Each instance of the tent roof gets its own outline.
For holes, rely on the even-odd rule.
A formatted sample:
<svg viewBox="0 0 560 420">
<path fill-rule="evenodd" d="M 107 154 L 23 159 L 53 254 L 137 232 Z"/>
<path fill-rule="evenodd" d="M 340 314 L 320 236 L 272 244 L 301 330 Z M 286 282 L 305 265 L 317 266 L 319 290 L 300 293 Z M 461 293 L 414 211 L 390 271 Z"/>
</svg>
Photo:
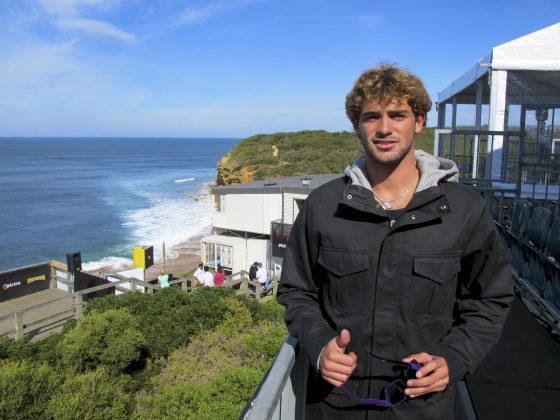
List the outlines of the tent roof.
<svg viewBox="0 0 560 420">
<path fill-rule="evenodd" d="M 492 68 L 498 70 L 529 70 L 552 71 L 560 71 L 560 22 L 498 46 L 493 49 L 492 54 Z"/>
<path fill-rule="evenodd" d="M 540 71 L 555 72 L 560 71 L 560 22 L 550 26 L 500 45 L 493 48 L 491 53 L 482 59 L 471 69 L 444 89 L 438 95 L 438 102 L 442 103 L 454 96 L 464 91 L 466 95 L 471 96 L 475 90 L 473 84 L 480 78 L 488 78 L 489 68 L 495 70 Z"/>
</svg>

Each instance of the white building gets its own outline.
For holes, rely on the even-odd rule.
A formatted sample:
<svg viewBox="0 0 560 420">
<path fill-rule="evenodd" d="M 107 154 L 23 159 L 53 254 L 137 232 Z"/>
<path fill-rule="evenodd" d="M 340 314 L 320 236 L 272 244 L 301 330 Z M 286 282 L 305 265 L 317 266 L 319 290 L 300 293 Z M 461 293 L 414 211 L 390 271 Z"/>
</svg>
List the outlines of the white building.
<svg viewBox="0 0 560 420">
<path fill-rule="evenodd" d="M 270 272 L 274 272 L 281 264 L 285 247 L 290 230 L 302 204 L 313 189 L 342 175 L 336 174 L 318 175 L 298 176 L 227 186 L 218 186 L 211 189 L 215 204 L 212 215 L 213 234 L 201 239 L 201 260 L 207 265 L 215 268 L 219 263 L 228 271 L 235 273 L 248 269 L 253 262 L 262 262 Z"/>
</svg>

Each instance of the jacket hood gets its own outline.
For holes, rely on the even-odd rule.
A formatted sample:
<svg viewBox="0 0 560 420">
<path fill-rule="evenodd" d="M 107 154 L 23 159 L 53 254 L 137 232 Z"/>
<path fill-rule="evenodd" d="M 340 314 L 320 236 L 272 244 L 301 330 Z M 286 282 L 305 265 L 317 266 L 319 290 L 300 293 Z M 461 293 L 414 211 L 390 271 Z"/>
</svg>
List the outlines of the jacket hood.
<svg viewBox="0 0 560 420">
<path fill-rule="evenodd" d="M 416 164 L 420 172 L 420 179 L 416 188 L 416 192 L 424 190 L 433 186 L 437 186 L 439 182 L 458 182 L 459 174 L 456 164 L 450 160 L 434 156 L 422 150 L 415 150 Z M 354 162 L 346 167 L 343 174 L 349 177 L 354 185 L 359 185 L 371 191 L 372 189 L 366 174 L 365 159 L 365 155 L 362 155 Z"/>
</svg>

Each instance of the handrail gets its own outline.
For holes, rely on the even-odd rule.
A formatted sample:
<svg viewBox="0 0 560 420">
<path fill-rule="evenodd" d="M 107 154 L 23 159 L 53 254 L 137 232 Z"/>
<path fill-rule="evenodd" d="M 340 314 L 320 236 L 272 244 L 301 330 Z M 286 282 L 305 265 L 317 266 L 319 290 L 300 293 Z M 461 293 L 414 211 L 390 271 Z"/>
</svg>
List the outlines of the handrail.
<svg viewBox="0 0 560 420">
<path fill-rule="evenodd" d="M 309 364 L 306 357 L 299 350 L 297 339 L 292 336 L 288 336 L 267 373 L 263 378 L 257 390 L 239 418 L 244 420 L 257 419 L 303 419 L 307 377 Z"/>
</svg>

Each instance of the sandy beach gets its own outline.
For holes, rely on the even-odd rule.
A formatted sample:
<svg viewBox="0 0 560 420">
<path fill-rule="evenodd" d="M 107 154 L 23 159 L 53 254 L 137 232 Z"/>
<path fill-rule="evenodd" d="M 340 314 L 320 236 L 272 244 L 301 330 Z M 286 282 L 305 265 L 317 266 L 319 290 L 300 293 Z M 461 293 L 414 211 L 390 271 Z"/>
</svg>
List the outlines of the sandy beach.
<svg viewBox="0 0 560 420">
<path fill-rule="evenodd" d="M 173 251 L 178 254 L 175 258 L 165 260 L 165 270 L 163 261 L 156 261 L 153 266 L 146 270 L 146 278 L 149 280 L 155 279 L 161 270 L 174 275 L 174 277 L 179 277 L 181 274 L 191 270 L 195 270 L 200 260 L 200 239 L 204 236 L 199 236 L 188 239 L 190 240 L 173 248 Z"/>
<path fill-rule="evenodd" d="M 154 265 L 146 270 L 146 280 L 152 280 L 156 279 L 162 269 L 167 273 L 173 274 L 175 278 L 188 271 L 194 271 L 200 261 L 200 240 L 204 235 L 200 235 L 191 238 L 187 241 L 172 248 L 173 259 L 168 257 L 165 262 L 159 258 L 154 262 Z M 125 271 L 134 268 L 132 264 L 127 267 L 119 267 L 118 270 L 112 267 L 105 267 L 87 271 L 92 274 L 103 277 L 108 274 L 112 273 Z"/>
</svg>

